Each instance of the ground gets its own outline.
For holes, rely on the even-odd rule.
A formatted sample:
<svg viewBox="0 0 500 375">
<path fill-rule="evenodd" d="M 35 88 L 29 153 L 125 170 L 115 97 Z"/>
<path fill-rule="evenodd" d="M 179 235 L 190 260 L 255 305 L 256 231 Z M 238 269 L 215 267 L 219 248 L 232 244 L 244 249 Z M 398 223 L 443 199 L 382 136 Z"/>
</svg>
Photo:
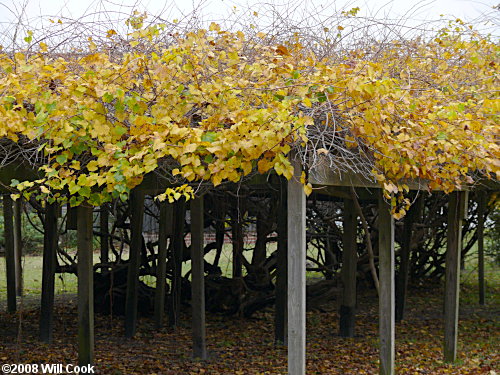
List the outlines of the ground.
<svg viewBox="0 0 500 375">
<path fill-rule="evenodd" d="M 181 327 L 175 332 L 167 328 L 156 331 L 151 318 L 141 318 L 137 335 L 134 339 L 124 339 L 123 318 L 96 315 L 96 370 L 101 374 L 286 374 L 286 349 L 273 344 L 273 313 L 271 309 L 259 314 L 252 320 L 210 314 L 207 319 L 207 339 L 210 358 L 205 363 L 191 358 L 191 337 L 189 311 L 184 312 Z M 396 365 L 398 374 L 495 374 L 500 371 L 499 285 L 490 286 L 487 305 L 478 306 L 475 287 L 467 285 L 463 286 L 459 328 L 459 351 L 457 364 L 451 365 L 442 363 L 443 324 L 442 319 L 442 299 L 443 287 L 440 282 L 412 288 L 406 320 L 396 326 Z M 360 292 L 356 338 L 346 339 L 338 337 L 338 318 L 335 301 L 325 307 L 325 311 L 309 312 L 307 318 L 307 374 L 377 374 L 378 370 L 377 298 L 373 291 Z M 54 341 L 51 345 L 41 344 L 37 339 L 39 314 L 37 309 L 38 297 L 25 297 L 21 314 L 11 315 L 0 313 L 0 363 L 52 363 L 77 364 L 77 326 L 76 297 L 70 293 L 56 297 Z"/>
</svg>

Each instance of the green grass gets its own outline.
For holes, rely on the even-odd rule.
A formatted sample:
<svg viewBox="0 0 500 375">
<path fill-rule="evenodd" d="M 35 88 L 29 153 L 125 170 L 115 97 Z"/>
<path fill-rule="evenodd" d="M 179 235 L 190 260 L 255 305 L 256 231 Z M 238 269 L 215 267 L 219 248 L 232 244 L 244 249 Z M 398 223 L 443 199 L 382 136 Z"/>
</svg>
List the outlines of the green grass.
<svg viewBox="0 0 500 375">
<path fill-rule="evenodd" d="M 41 295 L 42 275 L 42 268 L 43 260 L 42 256 L 25 256 L 22 261 L 24 282 L 24 291 L 25 295 Z M 55 285 L 55 290 L 57 294 L 66 293 L 77 293 L 77 275 L 67 274 L 56 274 Z M 5 257 L 0 257 L 0 300 L 6 299 L 6 282 L 5 261 Z M 94 262 L 98 262 L 99 260 L 98 254 L 94 254 Z"/>
<path fill-rule="evenodd" d="M 42 275 L 42 256 L 23 256 L 24 283 L 25 295 L 38 295 L 41 293 Z M 472 304 L 477 303 L 478 280 L 477 275 L 477 257 L 474 253 L 466 259 L 466 269 L 462 271 L 461 278 L 462 288 L 465 293 L 461 293 L 461 299 L 464 304 Z M 500 284 L 500 277 L 499 266 L 487 259 L 485 266 L 486 292 L 486 298 L 494 303 L 500 303 L 500 293 L 498 293 L 498 288 Z M 77 277 L 72 274 L 57 274 L 55 283 L 56 293 L 76 293 L 77 289 Z M 223 250 L 220 260 L 219 265 L 224 276 L 231 277 L 232 271 L 232 250 L 230 244 L 225 244 Z M 6 300 L 6 284 L 5 261 L 5 257 L 0 257 L 0 301 Z M 155 286 L 156 278 L 153 276 L 145 276 L 141 278 L 147 285 Z M 205 255 L 206 262 L 213 263 L 216 254 L 215 250 Z M 183 263 L 182 275 L 186 274 L 190 269 L 190 261 Z M 277 244 L 270 244 L 268 247 L 268 256 L 275 250 Z M 321 275 L 316 272 L 308 272 L 308 278 L 316 278 Z M 245 251 L 244 255 L 247 260 L 251 262 L 251 251 Z M 94 253 L 94 263 L 99 262 L 99 253 Z"/>
</svg>

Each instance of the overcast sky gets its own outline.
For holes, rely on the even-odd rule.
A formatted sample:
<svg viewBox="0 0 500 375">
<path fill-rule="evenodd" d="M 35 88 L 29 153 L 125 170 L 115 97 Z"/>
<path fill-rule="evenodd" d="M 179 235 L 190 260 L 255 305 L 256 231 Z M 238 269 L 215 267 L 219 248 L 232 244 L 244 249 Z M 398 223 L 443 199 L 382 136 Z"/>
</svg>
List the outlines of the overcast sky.
<svg viewBox="0 0 500 375">
<path fill-rule="evenodd" d="M 424 0 L 420 1 L 404 0 L 293 0 L 289 1 L 279 0 L 253 1 L 245 0 L 99 0 L 0 0 L 0 27 L 13 22 L 19 17 L 24 3 L 25 20 L 31 20 L 34 25 L 39 22 L 48 22 L 48 20 L 60 17 L 79 18 L 83 15 L 106 11 L 128 14 L 134 9 L 145 11 L 153 15 L 162 15 L 165 20 L 173 20 L 189 13 L 194 9 L 198 9 L 198 13 L 203 20 L 211 21 L 226 18 L 227 14 L 231 12 L 236 13 L 255 8 L 257 12 L 263 8 L 257 4 L 270 3 L 281 9 L 301 8 L 295 12 L 295 17 L 305 14 L 304 9 L 318 11 L 325 16 L 346 9 L 357 7 L 361 8 L 360 15 L 376 16 L 380 18 L 412 18 L 417 23 L 441 18 L 441 15 L 458 17 L 468 21 L 476 20 L 483 14 L 487 13 L 491 15 L 499 14 L 490 29 L 495 30 L 494 34 L 498 34 L 500 11 L 495 11 L 491 8 L 500 3 L 500 0 Z"/>
</svg>

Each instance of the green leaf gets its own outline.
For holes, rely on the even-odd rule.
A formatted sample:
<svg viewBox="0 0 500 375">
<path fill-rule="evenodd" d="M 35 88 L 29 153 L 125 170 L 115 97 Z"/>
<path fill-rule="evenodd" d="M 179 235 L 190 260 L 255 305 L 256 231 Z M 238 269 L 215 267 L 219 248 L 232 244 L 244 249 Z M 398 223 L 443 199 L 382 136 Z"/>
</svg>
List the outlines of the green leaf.
<svg viewBox="0 0 500 375">
<path fill-rule="evenodd" d="M 83 198 L 82 197 L 72 196 L 69 201 L 71 207 L 74 207 L 79 205 L 83 200 Z"/>
<path fill-rule="evenodd" d="M 81 187 L 79 191 L 78 190 L 79 195 L 84 197 L 89 198 L 90 196 L 91 190 L 89 186 L 85 186 Z"/>
<path fill-rule="evenodd" d="M 128 129 L 126 127 L 120 126 L 115 126 L 113 130 L 116 135 L 121 136 L 126 133 Z"/>
<path fill-rule="evenodd" d="M 320 102 L 326 102 L 327 98 L 326 94 L 324 92 L 320 92 L 316 94 L 317 100 Z"/>
<path fill-rule="evenodd" d="M 202 135 L 201 140 L 203 142 L 210 142 L 210 143 L 214 142 L 217 138 L 217 134 L 216 132 L 208 131 L 210 132 L 206 132 Z"/>
<path fill-rule="evenodd" d="M 35 122 L 39 124 L 43 123 L 48 117 L 48 113 L 46 112 L 39 112 L 35 118 Z"/>
<path fill-rule="evenodd" d="M 331 94 L 333 94 L 335 92 L 335 88 L 332 86 L 328 86 L 326 89 L 327 92 Z"/>
<path fill-rule="evenodd" d="M 439 132 L 436 138 L 438 140 L 445 140 L 449 137 L 448 136 L 447 134 L 443 132 Z"/>
<path fill-rule="evenodd" d="M 61 155 L 56 156 L 56 160 L 58 163 L 62 165 L 63 164 L 67 161 L 67 155 L 65 155 L 61 154 Z"/>
<path fill-rule="evenodd" d="M 111 103 L 109 102 L 113 101 L 114 97 L 113 95 L 109 93 L 105 93 L 102 98 L 102 100 L 106 103 Z"/>
</svg>

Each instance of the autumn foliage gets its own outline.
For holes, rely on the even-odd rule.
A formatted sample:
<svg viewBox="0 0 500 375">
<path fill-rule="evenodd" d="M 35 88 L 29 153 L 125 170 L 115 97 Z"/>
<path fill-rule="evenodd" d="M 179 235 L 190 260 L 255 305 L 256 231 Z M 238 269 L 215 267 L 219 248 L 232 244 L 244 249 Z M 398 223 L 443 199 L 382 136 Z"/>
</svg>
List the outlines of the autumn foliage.
<svg viewBox="0 0 500 375">
<path fill-rule="evenodd" d="M 213 22 L 209 28 L 169 34 L 162 23 L 144 26 L 145 15 L 136 13 L 127 21 L 132 30 L 124 41 L 115 30 L 108 30 L 101 43 L 89 40 L 87 46 L 60 54 L 44 42 L 34 44 L 32 34 L 25 37 L 28 48 L 1 52 L 0 57 L 0 136 L 7 142 L 36 146 L 36 152 L 24 161 L 39 170 L 39 179 L 32 181 L 12 181 L 12 188 L 27 195 L 35 193 L 50 200 L 69 201 L 73 206 L 84 202 L 99 205 L 114 198 L 126 199 L 131 189 L 140 184 L 146 174 L 155 172 L 168 179 L 171 186 L 160 198 L 172 200 L 195 193 L 197 182 L 211 182 L 214 187 L 226 181 L 237 182 L 256 172 L 263 174 L 271 170 L 290 179 L 294 173 L 289 158 L 290 150 L 296 150 L 309 169 L 325 163 L 333 169 L 360 171 L 377 179 L 388 194 L 393 193 L 404 203 L 395 214 L 403 215 L 407 205 L 401 194 L 408 190 L 407 181 L 418 179 L 428 182 L 429 189 L 441 188 L 448 191 L 465 184 L 473 184 L 481 178 L 500 178 L 498 70 L 499 45 L 458 20 L 432 37 L 371 43 L 368 48 L 326 54 L 297 34 L 283 40 L 264 33 L 223 30 Z M 304 173 L 302 180 L 307 194 L 312 189 Z M 349 155 L 357 155 L 355 166 Z"/>
</svg>

